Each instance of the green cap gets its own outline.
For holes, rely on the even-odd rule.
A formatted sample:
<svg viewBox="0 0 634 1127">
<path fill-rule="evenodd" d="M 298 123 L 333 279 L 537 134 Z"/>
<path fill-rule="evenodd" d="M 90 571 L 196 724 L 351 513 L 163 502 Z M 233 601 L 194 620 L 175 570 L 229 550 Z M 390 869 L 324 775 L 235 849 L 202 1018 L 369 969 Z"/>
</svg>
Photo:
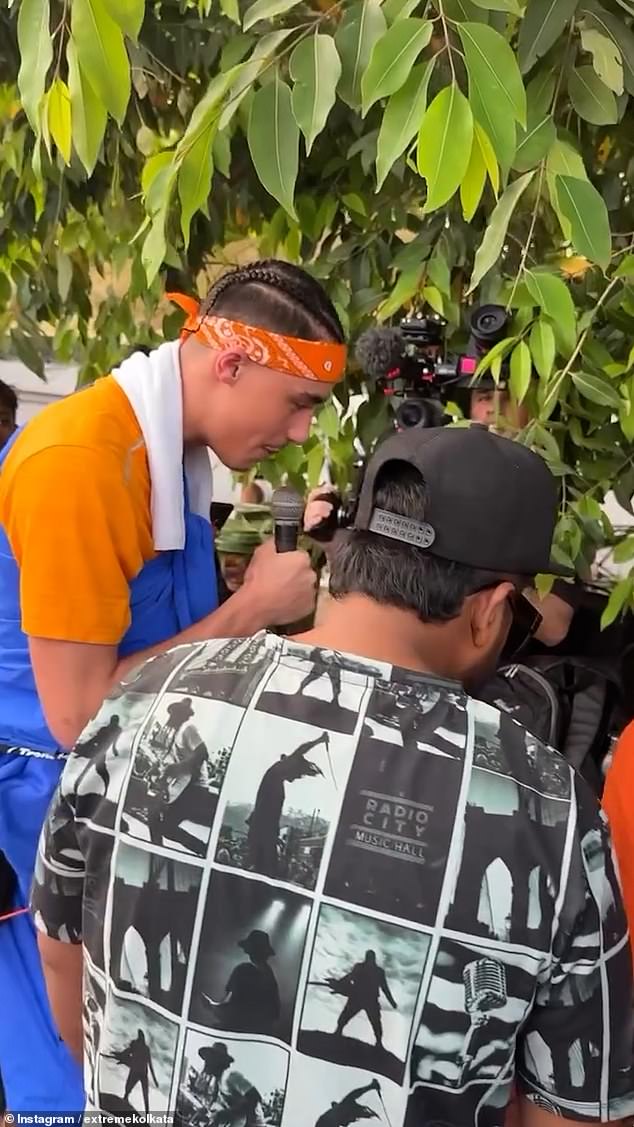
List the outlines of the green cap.
<svg viewBox="0 0 634 1127">
<path fill-rule="evenodd" d="M 221 530 L 216 540 L 216 549 L 220 554 L 252 555 L 258 546 L 273 534 L 273 523 L 270 507 L 263 505 L 237 505 Z"/>
</svg>

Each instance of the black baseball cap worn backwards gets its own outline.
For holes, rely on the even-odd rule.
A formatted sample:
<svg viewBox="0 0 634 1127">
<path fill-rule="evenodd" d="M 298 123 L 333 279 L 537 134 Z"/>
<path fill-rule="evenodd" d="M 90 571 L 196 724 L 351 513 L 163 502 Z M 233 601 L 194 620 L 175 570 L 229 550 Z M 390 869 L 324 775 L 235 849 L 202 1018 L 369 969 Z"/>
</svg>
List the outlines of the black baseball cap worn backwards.
<svg viewBox="0 0 634 1127">
<path fill-rule="evenodd" d="M 354 527 L 414 545 L 438 557 L 477 569 L 528 577 L 540 573 L 567 576 L 574 574 L 551 559 L 551 547 L 559 505 L 557 483 L 543 459 L 524 445 L 496 434 L 481 424 L 468 427 L 449 427 L 406 430 L 384 440 L 369 461 L 362 485 Z M 376 507 L 374 501 L 376 482 L 380 470 L 390 462 L 409 464 L 421 474 L 426 488 L 426 506 L 419 522 Z"/>
</svg>

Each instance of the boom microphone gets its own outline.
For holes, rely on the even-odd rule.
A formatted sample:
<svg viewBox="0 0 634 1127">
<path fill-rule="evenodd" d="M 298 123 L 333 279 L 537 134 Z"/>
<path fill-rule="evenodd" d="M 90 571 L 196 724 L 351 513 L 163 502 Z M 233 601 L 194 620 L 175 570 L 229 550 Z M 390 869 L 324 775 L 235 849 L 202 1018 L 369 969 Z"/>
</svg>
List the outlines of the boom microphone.
<svg viewBox="0 0 634 1127">
<path fill-rule="evenodd" d="M 289 486 L 283 486 L 274 491 L 271 502 L 271 508 L 274 525 L 275 548 L 278 553 L 295 551 L 297 549 L 298 541 L 303 522 L 304 504 L 302 498 L 296 490 Z"/>
<path fill-rule="evenodd" d="M 387 374 L 401 367 L 405 340 L 403 333 L 399 328 L 394 327 L 376 328 L 369 329 L 359 337 L 355 351 L 355 358 L 362 370 L 370 379 L 379 381 L 385 378 Z"/>
</svg>

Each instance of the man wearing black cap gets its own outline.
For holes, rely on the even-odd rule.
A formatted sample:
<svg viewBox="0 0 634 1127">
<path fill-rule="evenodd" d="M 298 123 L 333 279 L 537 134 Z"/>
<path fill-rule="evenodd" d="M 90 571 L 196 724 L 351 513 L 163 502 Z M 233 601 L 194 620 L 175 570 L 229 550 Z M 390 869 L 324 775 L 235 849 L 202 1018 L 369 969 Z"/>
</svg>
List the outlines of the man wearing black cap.
<svg viewBox="0 0 634 1127">
<path fill-rule="evenodd" d="M 474 422 L 496 429 L 513 438 L 531 422 L 531 413 L 526 401 L 517 404 L 513 399 L 502 374 L 502 382 L 496 383 L 490 373 L 483 373 L 474 387 L 471 377 L 468 388 L 462 389 L 456 396 L 461 406 L 465 405 L 467 416 Z M 543 619 L 535 635 L 537 643 L 547 647 L 555 647 L 564 641 L 571 626 L 575 612 L 581 602 L 581 587 L 579 583 L 572 583 L 557 579 L 549 593 L 540 599 L 536 592 L 527 592 L 531 600 L 538 607 Z M 460 402 L 466 396 L 466 403 Z"/>
<path fill-rule="evenodd" d="M 293 640 L 262 634 L 251 641 L 248 669 L 235 675 L 235 689 L 211 704 L 205 740 L 233 741 L 202 874 L 196 918 L 209 921 L 193 930 L 188 955 L 195 975 L 211 949 L 227 950 L 234 902 L 263 928 L 288 919 L 275 961 L 292 1009 L 292 1039 L 235 1033 L 258 1091 L 266 1080 L 274 1127 L 304 1127 L 351 1092 L 379 1080 L 384 1119 L 394 1127 L 441 1123 L 448 1127 L 502 1127 L 515 1085 L 522 1127 L 544 1127 L 562 1117 L 572 1124 L 617 1121 L 634 1113 L 631 967 L 621 895 L 604 822 L 593 796 L 567 763 L 501 711 L 469 695 L 497 666 L 503 650 L 536 627 L 539 617 L 521 593 L 539 572 L 562 573 L 549 555 L 557 513 L 557 484 L 539 455 L 483 427 L 396 434 L 381 445 L 367 467 L 354 526 L 337 547 L 331 570 L 332 603 L 322 625 Z M 32 901 L 48 967 L 55 966 L 56 935 L 80 936 L 83 887 L 91 880 L 92 910 L 105 919 L 105 967 L 110 967 L 109 938 L 121 926 L 113 872 L 153 846 L 127 838 L 121 851 L 119 816 L 107 832 L 74 823 L 74 772 L 72 755 L 40 844 L 41 863 Z M 332 771 L 294 787 L 292 811 L 300 850 L 311 856 L 316 880 L 309 894 L 286 873 L 238 870 L 218 844 L 223 819 L 237 802 L 236 834 L 243 833 L 244 784 L 274 747 L 282 756 L 328 732 Z M 339 1001 L 330 987 L 358 957 L 358 950 L 372 950 L 398 996 L 398 1010 L 385 1008 L 379 1044 L 361 1011 L 338 1030 Z M 122 808 L 132 759 L 144 753 L 157 694 L 183 692 L 197 647 L 168 675 L 147 673 L 148 719 L 115 762 L 111 802 Z M 335 702 L 300 692 L 306 678 L 332 650 L 337 651 L 351 724 Z M 76 994 L 49 974 L 48 987 L 59 1027 L 79 1052 Z M 230 670 L 221 642 L 205 644 L 208 662 Z M 140 888 L 137 906 L 126 899 L 126 924 L 151 907 Z M 178 876 L 191 859 L 164 842 Z M 108 988 L 103 1029 L 115 1021 Z M 175 1026 L 188 1018 L 187 1000 L 173 1016 Z M 184 1067 L 180 1040 L 174 1052 L 176 1074 Z M 48 873 L 65 876 L 63 906 L 55 880 Z M 136 1007 L 156 1000 L 134 998 Z"/>
</svg>

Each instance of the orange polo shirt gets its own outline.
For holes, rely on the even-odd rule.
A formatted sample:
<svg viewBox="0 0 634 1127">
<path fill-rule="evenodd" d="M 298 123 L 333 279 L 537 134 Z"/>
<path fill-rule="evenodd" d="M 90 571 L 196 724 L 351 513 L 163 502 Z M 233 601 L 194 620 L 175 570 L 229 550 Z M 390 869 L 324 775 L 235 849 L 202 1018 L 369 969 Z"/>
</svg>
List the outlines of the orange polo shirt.
<svg viewBox="0 0 634 1127">
<path fill-rule="evenodd" d="M 84 643 L 117 645 L 130 623 L 129 584 L 155 554 L 152 541 L 149 469 L 141 431 L 128 399 L 110 375 L 86 389 L 48 407 L 28 423 L 15 442 L 0 472 L 0 523 L 6 533 L 20 572 L 19 596 L 22 630 L 30 636 Z"/>
<path fill-rule="evenodd" d="M 607 777 L 603 797 L 603 807 L 609 820 L 613 844 L 619 867 L 626 911 L 630 929 L 630 940 L 634 957 L 634 722 L 629 724 L 619 739 Z"/>
</svg>

